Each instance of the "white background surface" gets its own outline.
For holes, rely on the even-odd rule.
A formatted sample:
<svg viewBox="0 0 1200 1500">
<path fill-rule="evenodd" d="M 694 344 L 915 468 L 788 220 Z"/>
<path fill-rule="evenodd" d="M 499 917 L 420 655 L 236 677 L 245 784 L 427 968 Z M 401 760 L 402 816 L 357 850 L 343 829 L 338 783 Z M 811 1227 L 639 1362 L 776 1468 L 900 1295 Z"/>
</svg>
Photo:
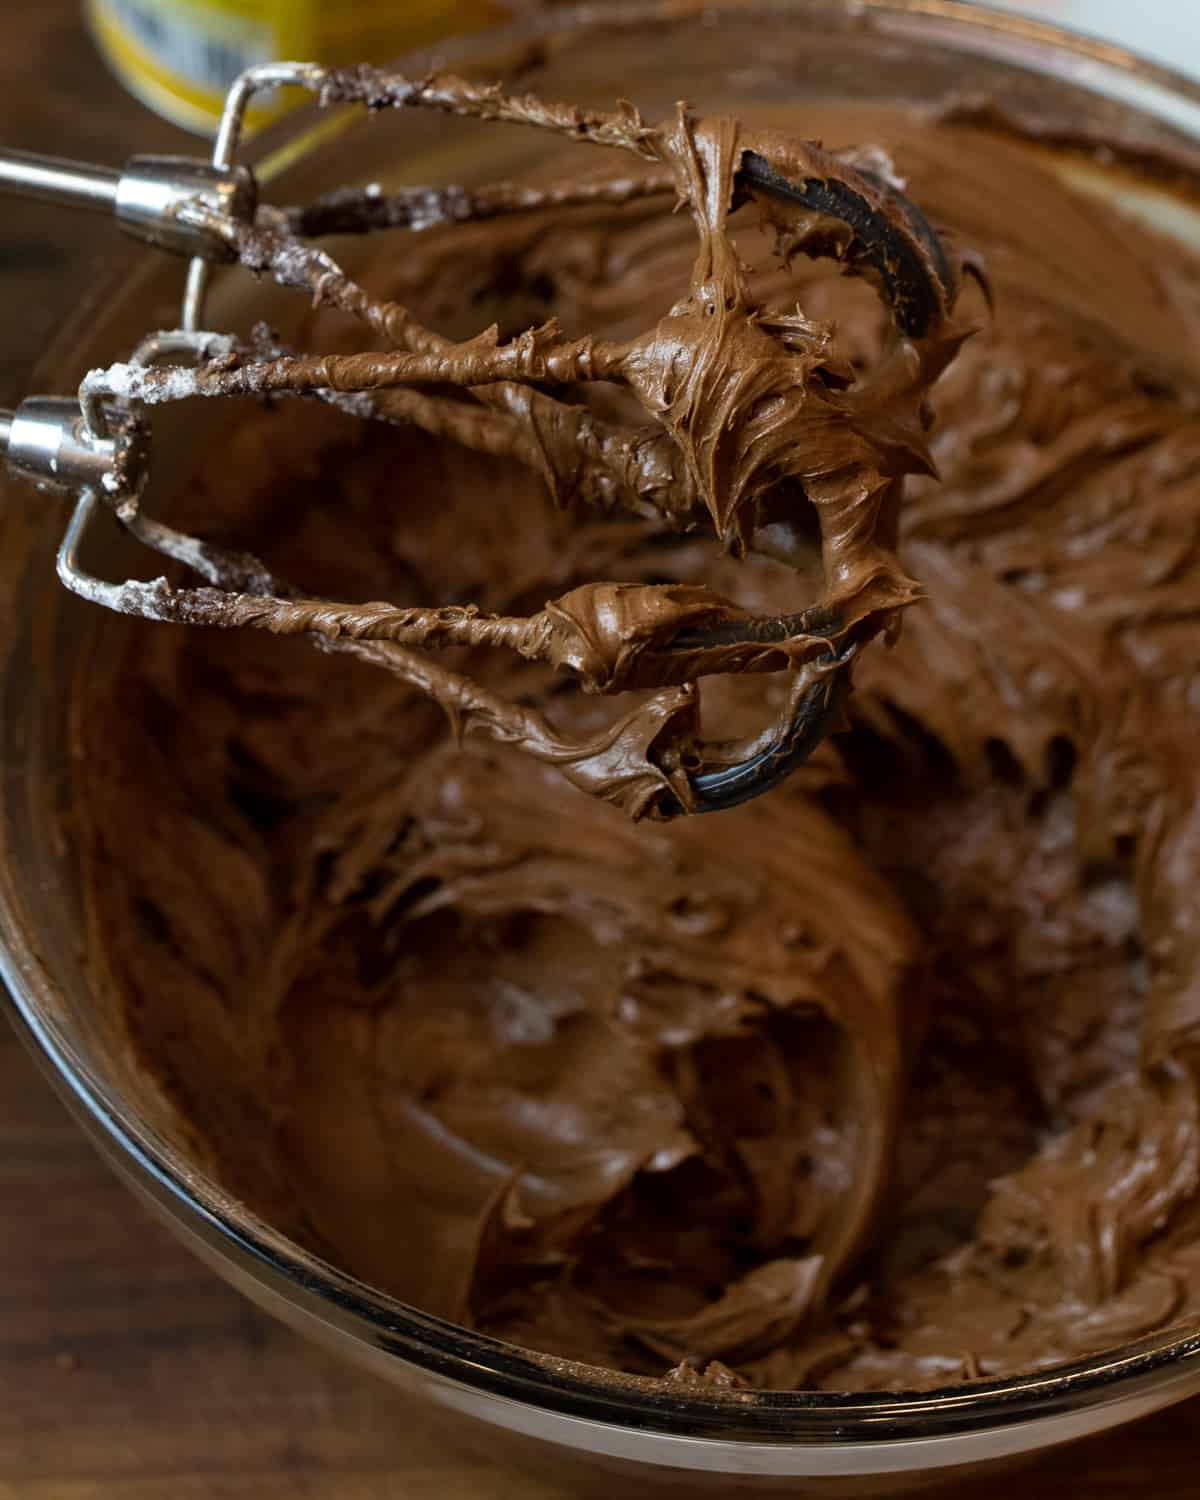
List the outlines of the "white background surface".
<svg viewBox="0 0 1200 1500">
<path fill-rule="evenodd" d="M 1200 76 L 1200 0 L 988 0 L 996 8 L 1024 13 L 1122 43 L 1156 60 Z"/>
</svg>

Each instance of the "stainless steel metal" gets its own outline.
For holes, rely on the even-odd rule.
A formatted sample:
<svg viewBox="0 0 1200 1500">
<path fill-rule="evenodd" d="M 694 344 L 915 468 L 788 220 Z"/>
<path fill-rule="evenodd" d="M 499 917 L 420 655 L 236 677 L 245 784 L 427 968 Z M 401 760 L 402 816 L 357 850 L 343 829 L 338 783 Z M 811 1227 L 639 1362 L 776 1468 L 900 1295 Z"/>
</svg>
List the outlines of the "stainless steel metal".
<svg viewBox="0 0 1200 1500">
<path fill-rule="evenodd" d="M 135 156 L 128 161 L 118 183 L 115 198 L 115 214 L 123 229 L 159 247 L 209 260 L 229 260 L 233 255 L 225 241 L 198 223 L 181 216 L 181 210 L 196 203 L 213 213 L 235 220 L 251 220 L 257 204 L 257 187 L 252 173 L 245 167 L 220 168 L 191 158 L 170 156 Z"/>
<path fill-rule="evenodd" d="M 233 161 L 241 140 L 247 106 L 256 93 L 290 83 L 317 89 L 324 71 L 313 64 L 279 63 L 249 69 L 230 88 L 210 162 L 181 156 L 135 155 L 121 170 L 16 150 L 0 150 L 0 194 L 112 213 L 123 230 L 153 246 L 190 256 L 179 330 L 145 339 L 130 362 L 151 364 L 167 356 L 212 354 L 211 337 L 200 332 L 211 263 L 232 261 L 234 254 L 222 229 L 254 218 L 259 190 L 252 170 Z M 117 393 L 85 380 L 77 400 L 61 397 L 30 397 L 14 412 L 0 409 L 0 450 L 10 471 L 43 487 L 79 493 L 69 535 L 75 540 L 59 557 L 59 575 L 76 593 L 106 587 L 73 567 L 77 540 L 103 494 L 147 545 L 204 569 L 204 560 L 190 540 L 137 515 L 136 498 L 145 474 L 145 453 Z M 115 432 L 108 416 L 112 409 L 121 413 Z"/>
<path fill-rule="evenodd" d="M 10 472 L 41 487 L 79 495 L 57 563 L 60 580 L 73 592 L 120 611 L 121 587 L 93 577 L 77 566 L 78 542 L 101 500 L 118 515 L 128 532 L 151 549 L 184 563 L 211 581 L 213 577 L 205 544 L 139 514 L 138 499 L 148 472 L 149 434 L 98 371 L 82 380 L 77 398 L 43 396 L 27 398 L 15 411 L 0 410 L 0 451 Z M 199 361 L 229 351 L 233 342 L 224 336 L 171 331 L 148 335 L 131 355 L 130 365 L 145 366 L 181 358 Z"/>
<path fill-rule="evenodd" d="M 230 86 L 213 146 L 212 165 L 217 171 L 228 172 L 233 169 L 235 154 L 242 138 L 246 109 L 256 93 L 290 84 L 316 89 L 324 72 L 315 64 L 281 62 L 261 65 L 247 70 Z M 204 255 L 196 254 L 189 264 L 182 308 L 181 329 L 195 331 L 202 327 L 210 274 L 210 261 Z"/>
<path fill-rule="evenodd" d="M 0 152 L 0 193 L 101 212 L 114 210 L 121 175 L 115 169 L 62 159 L 40 154 L 13 150 Z"/>
<path fill-rule="evenodd" d="M 91 487 L 112 494 L 123 488 L 121 435 L 103 437 L 91 432 L 77 399 L 50 396 L 34 396 L 23 401 L 8 421 L 6 461 L 10 470 L 42 487 L 69 492 Z"/>
<path fill-rule="evenodd" d="M 55 565 L 60 582 L 74 594 L 119 613 L 145 611 L 148 595 L 129 581 L 117 584 L 97 577 L 82 567 L 78 558 L 84 535 L 102 500 L 117 513 L 126 531 L 150 550 L 183 563 L 211 583 L 220 581 L 207 544 L 143 515 L 138 503 L 143 482 L 147 476 L 149 433 L 132 421 L 101 371 L 91 371 L 80 384 L 78 402 L 55 403 L 72 412 L 77 440 L 112 456 L 112 466 L 97 486 L 86 479 L 71 487 L 78 490 L 78 496 Z M 178 359 L 201 361 L 231 350 L 233 341 L 222 335 L 171 330 L 146 336 L 131 356 L 130 365 L 141 367 Z M 13 463 L 14 472 L 22 472 L 18 464 Z"/>
<path fill-rule="evenodd" d="M 213 358 L 228 341 L 201 330 L 212 263 L 234 259 L 226 232 L 234 222 L 253 219 L 258 203 L 255 174 L 234 160 L 243 135 L 246 110 L 256 94 L 290 84 L 318 92 L 327 72 L 317 64 L 282 62 L 248 68 L 228 91 L 210 163 L 182 156 L 132 156 L 122 172 L 20 151 L 0 152 L 0 193 L 35 197 L 61 205 L 112 211 L 124 230 L 155 246 L 190 255 L 179 329 L 146 337 L 129 360 L 132 366 L 152 364 L 171 357 Z M 78 401 L 50 397 L 30 398 L 14 413 L 0 412 L 0 448 L 12 473 L 46 487 L 75 491 L 79 497 L 57 562 L 60 579 L 71 591 L 119 610 L 122 587 L 88 575 L 77 563 L 80 541 L 101 495 L 117 510 L 127 529 L 152 550 L 184 562 L 208 579 L 212 573 L 204 545 L 138 513 L 137 496 L 145 475 L 145 448 L 131 422 L 129 404 L 106 382 L 103 371 L 93 371 L 81 382 Z M 117 412 L 116 432 L 109 415 Z"/>
<path fill-rule="evenodd" d="M 80 494 L 67 525 L 56 556 L 56 570 L 61 582 L 73 592 L 82 592 L 76 585 L 76 580 L 86 576 L 79 564 L 79 553 L 84 532 L 92 513 L 98 507 L 95 492 L 85 488 Z"/>
<path fill-rule="evenodd" d="M 170 156 L 135 156 L 120 170 L 17 151 L 4 151 L 0 153 L 0 193 L 95 211 L 113 213 L 123 230 L 151 244 L 207 262 L 231 259 L 227 241 L 202 220 L 189 220 L 185 213 L 188 206 L 199 206 L 212 215 L 234 219 L 252 219 L 257 201 L 257 184 L 249 169 L 230 165 L 222 167 L 194 158 Z"/>
<path fill-rule="evenodd" d="M 242 137 L 246 110 L 255 94 L 283 86 L 299 86 L 316 91 L 327 75 L 327 70 L 319 64 L 308 62 L 281 61 L 256 65 L 245 70 L 234 82 L 229 89 L 215 139 L 212 159 L 214 166 L 229 167 Z"/>
<path fill-rule="evenodd" d="M 246 109 L 255 94 L 290 85 L 319 90 L 326 71 L 316 64 L 283 62 L 260 65 L 244 72 L 230 88 L 209 162 L 189 157 L 140 155 L 131 158 L 121 170 L 14 150 L 0 150 L 0 194 L 38 199 L 63 206 L 113 212 L 125 231 L 155 246 L 190 256 L 181 310 L 181 329 L 194 333 L 202 327 L 211 262 L 228 262 L 233 256 L 226 239 L 214 230 L 212 221 L 252 219 L 257 203 L 257 183 L 251 171 L 234 163 L 243 132 Z M 190 219 L 185 212 L 189 205 L 207 211 Z"/>
<path fill-rule="evenodd" d="M 209 278 L 210 262 L 202 256 L 195 256 L 189 261 L 181 312 L 181 328 L 188 331 L 198 331 L 202 325 Z"/>
</svg>

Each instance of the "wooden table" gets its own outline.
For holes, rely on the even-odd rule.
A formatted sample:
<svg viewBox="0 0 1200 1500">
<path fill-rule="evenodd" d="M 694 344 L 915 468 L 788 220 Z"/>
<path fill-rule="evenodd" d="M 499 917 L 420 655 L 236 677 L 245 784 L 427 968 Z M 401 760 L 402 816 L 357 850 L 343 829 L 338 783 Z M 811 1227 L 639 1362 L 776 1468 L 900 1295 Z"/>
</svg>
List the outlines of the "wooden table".
<svg viewBox="0 0 1200 1500">
<path fill-rule="evenodd" d="M 250 1307 L 150 1220 L 94 1154 L 6 1026 L 0 1025 L 0 1500 L 531 1500 L 564 1500 L 559 1492 L 438 1447 L 383 1384 L 345 1368 Z M 80 25 L 78 0 L 34 0 L 5 8 L 0 66 L 0 142 L 116 163 L 133 150 L 193 150 L 195 144 L 130 101 L 102 69 Z M 36 355 L 88 283 L 88 267 L 103 256 L 115 230 L 88 219 L 86 243 L 71 235 L 81 226 L 54 209 L 0 207 L 0 403 L 9 404 L 26 388 Z M 1019 1488 L 1024 1500 L 1135 1496 L 1180 1500 L 1200 1494 L 1194 1469 L 1200 1462 L 1200 1403 L 1191 1403 L 1108 1439 L 1069 1450 L 1007 1483 L 974 1490 L 975 1500 L 999 1500 Z"/>
</svg>

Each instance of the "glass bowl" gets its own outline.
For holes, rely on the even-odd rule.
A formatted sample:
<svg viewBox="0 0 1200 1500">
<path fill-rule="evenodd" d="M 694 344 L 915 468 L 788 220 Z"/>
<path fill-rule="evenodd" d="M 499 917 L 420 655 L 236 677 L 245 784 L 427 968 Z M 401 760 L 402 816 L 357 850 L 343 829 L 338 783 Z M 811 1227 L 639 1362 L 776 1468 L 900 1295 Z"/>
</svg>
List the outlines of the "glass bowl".
<svg viewBox="0 0 1200 1500">
<path fill-rule="evenodd" d="M 659 1490 L 890 1494 L 939 1482 L 1126 1422 L 1200 1390 L 1200 1329 L 1177 1329 L 1047 1373 L 913 1394 L 849 1395 L 732 1390 L 699 1393 L 523 1351 L 421 1313 L 351 1278 L 276 1232 L 189 1160 L 186 1138 L 158 1110 L 89 992 L 78 870 L 71 819 L 70 699 L 79 674 L 129 626 L 71 598 L 55 581 L 54 554 L 67 518 L 62 504 L 3 481 L 3 546 L 0 557 L 3 628 L 0 818 L 0 962 L 14 1020 L 74 1112 L 122 1177 L 222 1276 L 290 1325 L 376 1373 L 454 1423 L 455 1439 L 606 1495 L 621 1475 L 645 1494 Z M 1162 173 L 1121 174 L 1065 149 L 1071 140 L 1098 131 L 1143 162 L 1171 161 L 1174 184 L 1200 181 L 1200 87 L 1111 45 L 1070 36 L 1051 26 L 946 0 L 723 0 L 711 5 L 666 1 L 555 13 L 440 49 L 439 58 L 480 78 L 514 77 L 546 94 L 604 106 L 623 95 L 654 116 L 684 96 L 732 110 L 781 98 L 925 101 L 984 95 L 1038 124 L 1065 172 L 1091 190 L 1116 196 L 1172 233 L 1200 240 L 1200 216 Z M 292 201 L 349 181 L 482 181 L 517 170 L 540 150 L 535 132 L 480 131 L 469 122 L 396 114 L 368 122 L 296 114 L 256 142 L 250 155 L 271 192 Z M 174 323 L 183 267 L 167 257 L 130 252 L 41 369 L 45 389 L 69 392 L 87 368 L 122 357 L 145 331 Z M 296 304 L 234 272 L 216 277 L 208 312 L 211 327 L 243 329 L 259 316 L 286 330 Z M 207 429 L 193 407 L 183 421 L 167 413 L 155 425 L 155 484 L 160 504 Z M 92 537 L 85 562 L 110 576 L 124 576 L 138 563 L 112 527 Z"/>
</svg>

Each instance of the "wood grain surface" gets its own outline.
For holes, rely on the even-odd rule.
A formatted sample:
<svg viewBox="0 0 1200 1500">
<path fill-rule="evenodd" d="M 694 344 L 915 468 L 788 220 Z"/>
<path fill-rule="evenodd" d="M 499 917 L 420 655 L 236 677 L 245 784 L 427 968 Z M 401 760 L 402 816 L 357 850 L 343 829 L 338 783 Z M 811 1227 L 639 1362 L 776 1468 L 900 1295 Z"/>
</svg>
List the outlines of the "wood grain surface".
<svg viewBox="0 0 1200 1500">
<path fill-rule="evenodd" d="M 349 1370 L 253 1309 L 149 1219 L 93 1152 L 9 1029 L 0 1024 L 0 1500 L 558 1500 L 566 1493 L 505 1473 L 429 1437 L 420 1418 L 376 1379 Z M 0 142 L 116 163 L 133 150 L 194 149 L 194 142 L 137 107 L 107 76 L 80 25 L 78 0 L 10 0 L 0 17 Z M 25 389 L 40 349 L 74 304 L 116 232 L 98 221 L 69 219 L 56 210 L 0 202 L 0 403 L 9 404 Z M 1200 1495 L 1200 1403 L 1192 1402 L 1103 1440 L 1074 1447 L 1001 1484 L 972 1487 L 972 1500 L 1148 1497 L 1179 1500 Z"/>
</svg>

